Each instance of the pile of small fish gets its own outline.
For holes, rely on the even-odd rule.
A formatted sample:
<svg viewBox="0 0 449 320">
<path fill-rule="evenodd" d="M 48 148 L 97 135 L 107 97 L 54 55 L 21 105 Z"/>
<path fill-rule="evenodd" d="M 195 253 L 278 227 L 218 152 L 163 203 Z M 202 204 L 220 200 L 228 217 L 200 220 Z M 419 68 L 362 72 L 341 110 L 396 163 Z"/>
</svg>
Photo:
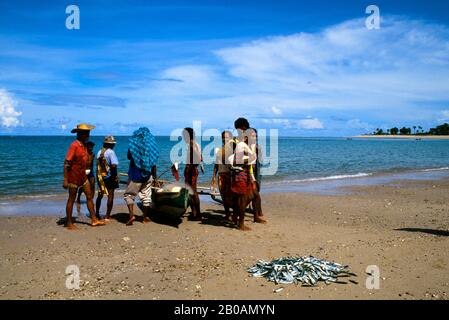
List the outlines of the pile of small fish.
<svg viewBox="0 0 449 320">
<path fill-rule="evenodd" d="M 254 266 L 249 268 L 248 271 L 254 277 L 263 277 L 277 284 L 289 284 L 293 283 L 297 284 L 301 283 L 304 285 L 314 286 L 319 281 L 323 281 L 327 284 L 334 283 L 346 283 L 337 281 L 338 277 L 357 276 L 354 274 L 349 272 L 348 267 L 337 263 L 328 261 L 310 256 L 306 256 L 298 258 L 288 257 L 277 259 L 270 261 L 259 260 Z M 350 282 L 356 283 L 354 280 Z"/>
</svg>

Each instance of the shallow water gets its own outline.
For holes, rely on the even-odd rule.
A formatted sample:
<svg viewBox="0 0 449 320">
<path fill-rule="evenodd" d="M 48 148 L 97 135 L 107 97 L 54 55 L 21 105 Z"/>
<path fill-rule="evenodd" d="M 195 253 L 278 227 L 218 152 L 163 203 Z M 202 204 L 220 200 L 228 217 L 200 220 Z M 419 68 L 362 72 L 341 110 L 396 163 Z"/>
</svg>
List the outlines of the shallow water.
<svg viewBox="0 0 449 320">
<path fill-rule="evenodd" d="M 353 179 L 356 183 L 365 183 L 364 178 L 386 174 L 394 174 L 425 170 L 449 171 L 449 140 L 385 140 L 330 138 L 279 138 L 278 169 L 276 174 L 263 177 L 263 188 L 282 190 L 293 184 L 301 186 L 308 190 L 313 187 L 344 184 Z M 62 188 L 63 168 L 63 161 L 68 147 L 73 140 L 72 136 L 31 137 L 17 136 L 0 136 L 0 201 L 33 197 L 40 199 L 45 196 L 65 193 Z M 159 173 L 170 166 L 170 150 L 178 141 L 170 141 L 169 137 L 157 137 L 161 155 L 158 163 Z M 117 145 L 115 149 L 120 162 L 119 172 L 127 172 L 129 162 L 126 158 L 128 137 L 117 137 Z M 214 165 L 210 164 L 206 166 L 206 174 L 199 177 L 199 184 L 209 185 Z M 96 144 L 95 153 L 101 147 L 102 137 L 91 137 Z M 202 142 L 202 147 L 206 147 L 206 142 Z M 169 173 L 162 178 L 170 178 Z M 268 155 L 271 148 L 267 147 Z M 306 182 L 316 182 L 310 185 Z"/>
</svg>

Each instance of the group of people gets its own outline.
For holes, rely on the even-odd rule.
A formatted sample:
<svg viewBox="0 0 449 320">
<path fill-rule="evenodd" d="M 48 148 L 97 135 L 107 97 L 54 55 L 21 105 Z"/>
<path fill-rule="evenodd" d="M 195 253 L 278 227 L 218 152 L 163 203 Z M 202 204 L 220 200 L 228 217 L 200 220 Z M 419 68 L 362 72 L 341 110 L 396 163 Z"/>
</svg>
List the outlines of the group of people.
<svg viewBox="0 0 449 320">
<path fill-rule="evenodd" d="M 66 209 L 66 228 L 71 229 L 76 229 L 72 219 L 73 206 L 76 201 L 79 207 L 81 194 L 85 193 L 87 206 L 93 226 L 103 225 L 111 219 L 115 191 L 119 186 L 118 166 L 119 162 L 114 150 L 117 140 L 112 136 L 104 137 L 103 146 L 94 157 L 94 143 L 89 140 L 90 132 L 96 127 L 85 124 L 80 124 L 70 132 L 76 133 L 76 139 L 70 146 L 64 162 L 64 179 L 63 186 L 69 193 Z M 245 212 L 250 204 L 254 215 L 254 223 L 266 223 L 262 211 L 260 193 L 260 149 L 257 143 L 257 131 L 250 127 L 248 120 L 239 117 L 234 124 L 238 134 L 235 138 L 230 131 L 222 131 L 222 147 L 215 150 L 215 162 L 211 186 L 212 191 L 217 185 L 219 190 L 225 211 L 225 218 L 237 225 L 240 230 L 250 230 L 244 223 Z M 129 215 L 126 225 L 132 225 L 135 220 L 134 211 L 135 198 L 139 196 L 143 205 L 143 223 L 149 222 L 149 209 L 152 204 L 151 196 L 153 187 L 157 182 L 157 171 L 156 166 L 159 155 L 159 151 L 155 138 L 148 128 L 142 127 L 135 131 L 129 141 L 128 154 L 129 164 L 127 188 L 124 194 L 124 199 L 128 207 Z M 184 171 L 185 184 L 190 187 L 192 192 L 189 196 L 189 205 L 191 209 L 190 220 L 202 221 L 197 182 L 199 174 L 198 166 L 204 175 L 204 168 L 201 147 L 195 140 L 195 131 L 191 128 L 184 128 L 183 137 L 187 148 L 186 163 Z M 107 196 L 107 207 L 104 219 L 100 217 L 101 201 Z M 98 185 L 98 195 L 94 209 L 95 180 Z M 172 172 L 178 180 L 177 169 L 173 165 Z M 94 163 L 96 163 L 96 177 L 94 173 Z"/>
<path fill-rule="evenodd" d="M 243 118 L 239 118 L 234 122 L 234 126 L 238 133 L 237 137 L 233 137 L 232 132 L 228 131 L 223 131 L 221 135 L 222 139 L 222 147 L 216 149 L 214 170 L 211 185 L 213 189 L 217 182 L 216 178 L 218 173 L 218 186 L 225 210 L 225 218 L 235 223 L 239 229 L 244 231 L 249 229 L 244 223 L 245 214 L 247 207 L 251 204 L 255 223 L 265 223 L 267 222 L 263 216 L 260 193 L 261 182 L 260 163 L 262 153 L 257 142 L 257 129 L 251 128 L 247 119 Z M 232 219 L 230 211 L 232 208 Z"/>
<path fill-rule="evenodd" d="M 69 194 L 66 207 L 66 227 L 69 229 L 76 229 L 72 218 L 73 206 L 76 201 L 79 207 L 82 193 L 85 193 L 87 206 L 92 222 L 92 226 L 104 225 L 106 221 L 110 220 L 113 205 L 114 195 L 114 191 L 119 185 L 119 180 L 117 170 L 119 162 L 115 153 L 113 150 L 117 140 L 112 136 L 107 136 L 103 142 L 103 146 L 98 152 L 96 158 L 94 154 L 94 149 L 95 143 L 89 140 L 90 131 L 96 127 L 86 124 L 80 124 L 70 132 L 77 134 L 76 139 L 70 146 L 66 155 L 64 166 L 64 175 L 63 188 L 68 190 Z M 106 214 L 105 219 L 101 219 L 99 213 L 102 199 L 105 195 L 108 197 Z M 95 210 L 93 201 L 95 190 L 95 179 L 99 186 Z M 96 163 L 97 175 L 96 179 L 94 173 L 94 163 Z"/>
</svg>

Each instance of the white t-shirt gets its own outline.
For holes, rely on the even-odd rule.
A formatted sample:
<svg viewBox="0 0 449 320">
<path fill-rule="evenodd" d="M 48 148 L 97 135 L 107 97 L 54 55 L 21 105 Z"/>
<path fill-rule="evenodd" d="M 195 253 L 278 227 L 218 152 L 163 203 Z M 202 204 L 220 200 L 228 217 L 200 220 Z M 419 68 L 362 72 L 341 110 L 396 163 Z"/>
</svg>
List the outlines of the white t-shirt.
<svg viewBox="0 0 449 320">
<path fill-rule="evenodd" d="M 252 151 L 250 147 L 245 143 L 244 142 L 240 142 L 236 145 L 235 152 L 236 161 L 235 164 L 238 165 L 245 164 L 245 163 L 249 164 L 253 164 L 257 162 L 257 157 L 256 153 Z M 228 159 L 230 164 L 234 164 L 234 154 L 232 154 Z M 246 151 L 247 155 L 244 155 Z"/>
<path fill-rule="evenodd" d="M 119 164 L 118 159 L 115 153 L 112 149 L 108 149 L 104 152 L 104 156 L 109 166 L 113 165 L 117 165 Z M 101 149 L 100 149 L 97 154 L 97 159 L 100 158 L 101 153 Z"/>
</svg>

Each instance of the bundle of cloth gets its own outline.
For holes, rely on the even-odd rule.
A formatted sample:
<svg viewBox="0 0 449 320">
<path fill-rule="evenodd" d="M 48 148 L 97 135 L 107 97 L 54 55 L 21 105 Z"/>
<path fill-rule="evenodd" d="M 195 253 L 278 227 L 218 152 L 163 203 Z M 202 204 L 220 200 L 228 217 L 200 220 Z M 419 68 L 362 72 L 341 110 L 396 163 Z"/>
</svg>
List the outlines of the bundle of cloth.
<svg viewBox="0 0 449 320">
<path fill-rule="evenodd" d="M 133 136 L 129 140 L 129 150 L 136 166 L 141 169 L 143 173 L 149 176 L 151 172 L 152 167 L 155 166 L 159 157 L 159 151 L 155 137 L 151 133 L 149 129 L 145 127 L 142 127 L 135 131 L 134 130 Z"/>
</svg>

